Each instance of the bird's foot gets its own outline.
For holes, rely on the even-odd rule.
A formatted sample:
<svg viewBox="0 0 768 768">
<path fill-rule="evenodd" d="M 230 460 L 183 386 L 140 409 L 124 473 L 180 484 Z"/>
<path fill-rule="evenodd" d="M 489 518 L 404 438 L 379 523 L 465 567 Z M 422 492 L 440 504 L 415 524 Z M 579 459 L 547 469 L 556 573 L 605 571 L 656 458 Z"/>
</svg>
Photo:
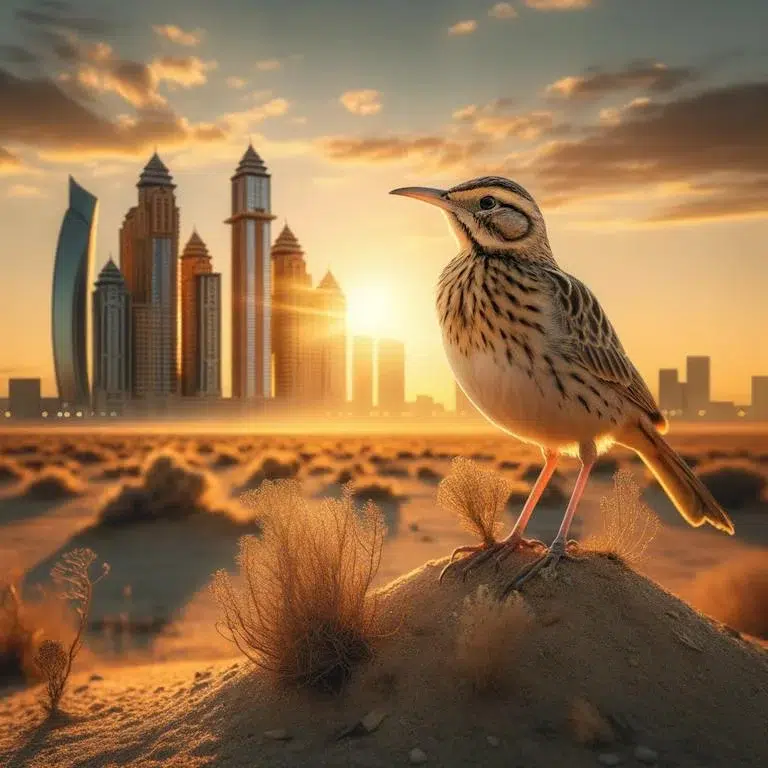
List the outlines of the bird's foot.
<svg viewBox="0 0 768 768">
<path fill-rule="evenodd" d="M 504 590 L 502 594 L 502 599 L 515 591 L 519 591 L 523 585 L 539 574 L 546 578 L 553 578 L 556 574 L 556 568 L 561 560 L 573 559 L 573 553 L 579 549 L 578 541 L 570 540 L 566 543 L 556 539 L 543 555 L 521 569 L 512 581 Z"/>
<path fill-rule="evenodd" d="M 465 581 L 472 572 L 495 557 L 497 570 L 501 562 L 507 555 L 521 547 L 545 547 L 543 543 L 537 540 L 528 540 L 517 534 L 500 541 L 489 544 L 469 545 L 456 548 L 452 554 L 448 564 L 443 569 L 439 577 L 440 583 L 448 572 L 453 570 Z M 459 560 L 455 560 L 456 556 L 463 553 L 470 553 L 465 557 Z"/>
</svg>

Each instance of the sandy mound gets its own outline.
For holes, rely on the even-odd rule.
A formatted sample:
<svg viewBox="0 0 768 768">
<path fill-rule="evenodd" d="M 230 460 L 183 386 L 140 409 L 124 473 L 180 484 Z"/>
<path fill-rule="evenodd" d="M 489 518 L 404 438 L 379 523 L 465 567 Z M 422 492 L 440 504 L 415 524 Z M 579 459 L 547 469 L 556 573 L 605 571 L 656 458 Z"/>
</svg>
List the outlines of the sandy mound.
<svg viewBox="0 0 768 768">
<path fill-rule="evenodd" d="M 442 562 L 431 563 L 384 588 L 381 597 L 384 608 L 398 624 L 398 630 L 379 644 L 375 660 L 357 671 L 344 694 L 335 698 L 273 688 L 264 677 L 241 664 L 200 667 L 185 665 L 105 671 L 103 680 L 76 677 L 64 702 L 65 716 L 46 724 L 31 692 L 17 694 L 0 704 L 0 712 L 13 727 L 0 730 L 0 764 L 42 766 L 172 764 L 194 766 L 205 764 L 279 766 L 408 765 L 414 749 L 424 752 L 428 766 L 550 766 L 640 765 L 634 754 L 673 766 L 761 766 L 768 763 L 768 745 L 763 737 L 768 704 L 768 654 L 726 628 L 712 622 L 620 563 L 596 554 L 564 564 L 556 579 L 531 582 L 524 596 L 529 617 L 524 637 L 515 644 L 501 634 L 496 641 L 507 649 L 498 693 L 478 695 L 466 676 L 466 658 L 457 664 L 458 630 L 466 625 L 467 600 L 485 582 L 493 594 L 529 555 L 509 557 L 501 574 L 487 567 L 464 583 L 450 578 L 441 586 L 436 581 Z"/>
</svg>

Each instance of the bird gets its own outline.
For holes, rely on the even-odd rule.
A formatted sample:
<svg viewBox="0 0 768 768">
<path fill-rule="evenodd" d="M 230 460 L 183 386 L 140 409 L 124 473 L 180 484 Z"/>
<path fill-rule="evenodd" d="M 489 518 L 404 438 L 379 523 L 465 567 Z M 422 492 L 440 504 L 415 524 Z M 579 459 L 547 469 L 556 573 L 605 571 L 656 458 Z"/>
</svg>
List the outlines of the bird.
<svg viewBox="0 0 768 768">
<path fill-rule="evenodd" d="M 549 548 L 515 577 L 503 594 L 515 591 L 543 569 L 554 569 L 578 545 L 568 539 L 568 532 L 596 460 L 616 443 L 634 451 L 651 471 L 684 519 L 695 528 L 707 523 L 728 534 L 735 533 L 731 520 L 703 483 L 664 438 L 669 425 L 593 292 L 580 280 L 561 269 L 552 252 L 543 215 L 533 196 L 522 185 L 501 176 L 481 176 L 444 190 L 426 187 L 400 187 L 389 193 L 425 202 L 444 211 L 458 243 L 459 253 L 444 267 L 437 283 L 436 308 L 445 352 L 458 384 L 478 410 L 500 430 L 540 449 L 545 463 L 509 536 L 497 542 L 456 548 L 440 578 L 456 567 L 464 576 L 494 556 L 497 564 L 512 551 L 541 544 L 524 538 L 526 527 L 562 456 L 575 457 L 581 462 L 579 472 L 559 530 Z"/>
</svg>

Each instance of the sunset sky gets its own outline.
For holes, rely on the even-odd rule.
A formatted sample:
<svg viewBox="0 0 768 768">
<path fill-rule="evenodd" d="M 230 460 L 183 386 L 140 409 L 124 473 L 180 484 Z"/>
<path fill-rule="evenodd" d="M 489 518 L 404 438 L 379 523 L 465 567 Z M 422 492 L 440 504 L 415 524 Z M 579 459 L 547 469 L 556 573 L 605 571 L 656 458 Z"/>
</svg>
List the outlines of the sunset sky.
<svg viewBox="0 0 768 768">
<path fill-rule="evenodd" d="M 155 146 L 175 178 L 184 244 L 195 225 L 224 277 L 225 393 L 229 393 L 229 288 L 230 284 L 229 179 L 250 138 L 272 172 L 274 238 L 286 217 L 305 250 L 315 282 L 330 268 L 351 299 L 350 329 L 401 339 L 406 343 L 408 397 L 425 392 L 453 407 L 453 381 L 443 355 L 434 310 L 434 284 L 456 247 L 443 216 L 433 208 L 386 194 L 393 187 L 407 185 L 448 186 L 488 172 L 508 176 L 527 186 L 543 207 L 556 259 L 595 291 L 642 374 L 655 392 L 658 367 L 683 367 L 685 354 L 711 354 L 715 398 L 749 402 L 749 376 L 768 373 L 768 5 L 760 0 L 527 0 L 496 4 L 484 0 L 106 0 L 0 2 L 0 226 L 3 268 L 0 287 L 0 394 L 5 394 L 8 376 L 42 376 L 44 392 L 55 395 L 50 338 L 50 296 L 54 251 L 71 175 L 100 199 L 96 270 L 118 249 L 118 228 L 127 209 L 135 203 L 137 177 Z"/>
</svg>

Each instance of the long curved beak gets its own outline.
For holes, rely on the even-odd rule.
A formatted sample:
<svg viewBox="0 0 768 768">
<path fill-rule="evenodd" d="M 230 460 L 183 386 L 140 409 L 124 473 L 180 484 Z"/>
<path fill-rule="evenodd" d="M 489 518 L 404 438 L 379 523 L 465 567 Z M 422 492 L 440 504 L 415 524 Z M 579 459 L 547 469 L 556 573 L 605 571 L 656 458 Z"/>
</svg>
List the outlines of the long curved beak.
<svg viewBox="0 0 768 768">
<path fill-rule="evenodd" d="M 457 204 L 445 197 L 446 192 L 443 190 L 424 187 L 404 187 L 391 190 L 389 194 L 410 197 L 436 206 L 445 210 L 454 210 L 458 207 Z"/>
</svg>

